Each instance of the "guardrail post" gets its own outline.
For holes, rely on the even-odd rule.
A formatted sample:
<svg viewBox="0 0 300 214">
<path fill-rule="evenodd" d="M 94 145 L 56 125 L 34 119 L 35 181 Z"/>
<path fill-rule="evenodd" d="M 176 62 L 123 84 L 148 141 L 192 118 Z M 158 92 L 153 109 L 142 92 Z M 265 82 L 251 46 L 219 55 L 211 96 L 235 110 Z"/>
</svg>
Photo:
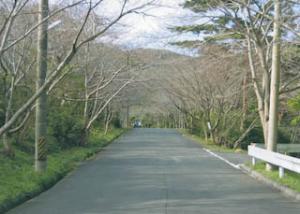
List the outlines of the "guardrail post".
<svg viewBox="0 0 300 214">
<path fill-rule="evenodd" d="M 284 168 L 283 167 L 279 167 L 279 177 L 282 178 L 284 177 Z"/>
<path fill-rule="evenodd" d="M 252 157 L 252 165 L 255 166 L 256 165 L 256 161 L 255 157 Z"/>
</svg>

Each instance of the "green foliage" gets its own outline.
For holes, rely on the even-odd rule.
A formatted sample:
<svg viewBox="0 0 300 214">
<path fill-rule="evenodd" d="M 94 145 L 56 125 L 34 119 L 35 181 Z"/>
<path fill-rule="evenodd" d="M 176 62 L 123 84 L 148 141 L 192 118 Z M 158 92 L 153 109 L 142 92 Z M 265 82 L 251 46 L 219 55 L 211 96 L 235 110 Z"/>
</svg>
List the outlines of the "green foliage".
<svg viewBox="0 0 300 214">
<path fill-rule="evenodd" d="M 11 141 L 15 148 L 23 152 L 30 153 L 33 155 L 34 155 L 34 150 L 35 144 L 34 146 L 35 138 L 34 128 L 32 125 L 31 127 L 24 129 L 22 134 L 20 133 L 21 134 L 11 136 Z M 50 142 L 50 143 L 54 144 L 51 142 Z"/>
<path fill-rule="evenodd" d="M 264 144 L 264 140 L 263 131 L 261 127 L 256 127 L 250 131 L 243 141 L 241 147 L 242 145 L 242 149 L 246 149 L 248 148 L 246 147 L 252 143 Z M 289 134 L 285 128 L 283 127 L 279 127 L 278 132 L 278 143 L 282 144 L 286 144 L 290 143 L 290 138 Z"/>
<path fill-rule="evenodd" d="M 265 170 L 265 164 L 263 163 L 260 163 L 255 166 L 256 167 L 251 167 L 256 171 L 257 171 L 265 176 L 270 179 L 288 187 L 297 191 L 300 192 L 300 175 L 296 173 L 288 171 L 287 169 L 285 172 L 285 177 L 281 179 L 280 179 L 278 174 L 278 170 L 272 171 L 270 172 Z"/>
<path fill-rule="evenodd" d="M 288 106 L 291 111 L 299 111 L 300 109 L 300 95 L 298 95 L 298 96 L 289 100 L 288 101 Z"/>
<path fill-rule="evenodd" d="M 233 149 L 229 148 L 225 146 L 220 146 L 215 144 L 210 140 L 206 141 L 203 137 L 201 137 L 198 135 L 191 134 L 190 131 L 189 131 L 185 129 L 183 129 L 179 130 L 179 132 L 186 137 L 187 137 L 194 141 L 198 142 L 200 144 L 205 148 L 212 150 L 210 151 L 219 152 L 223 152 L 227 153 L 236 152 L 242 152 L 239 150 L 237 151 Z"/>
<path fill-rule="evenodd" d="M 80 141 L 81 133 L 84 126 L 83 119 L 81 119 L 82 116 L 74 114 L 72 108 L 68 107 L 63 107 L 65 108 L 56 108 L 51 111 L 49 111 L 49 115 L 48 117 L 49 123 L 48 132 L 49 136 L 53 137 L 58 144 L 63 148 L 79 145 Z"/>
<path fill-rule="evenodd" d="M 300 124 L 300 116 L 299 112 L 300 108 L 300 95 L 296 96 L 296 97 L 289 100 L 288 101 L 288 107 L 289 111 L 293 114 L 293 117 L 291 121 L 291 125 L 296 126 Z"/>
<path fill-rule="evenodd" d="M 14 159 L 11 159 L 0 155 L 0 190 L 0 213 L 1 213 L 13 206 L 35 196 L 46 189 L 49 188 L 70 171 L 76 167 L 78 163 L 90 157 L 101 150 L 101 148 L 120 135 L 124 130 L 116 129 L 106 135 L 98 131 L 93 130 L 91 137 L 89 140 L 90 144 L 86 147 L 76 147 L 66 150 L 64 150 L 48 156 L 48 169 L 46 173 L 42 174 L 37 174 L 33 169 L 32 165 L 34 160 L 32 154 L 16 150 L 16 155 Z"/>
<path fill-rule="evenodd" d="M 114 116 L 111 122 L 112 126 L 116 128 L 122 128 L 122 124 L 119 116 L 116 116 L 115 118 Z"/>
<path fill-rule="evenodd" d="M 145 114 L 142 119 L 143 125 L 144 127 L 153 128 L 151 127 L 156 127 L 157 123 L 157 122 L 153 116 L 154 115 L 152 115 L 148 113 L 149 114 Z"/>
<path fill-rule="evenodd" d="M 4 99 L 1 95 L 1 91 L 0 93 L 0 125 L 4 124 L 5 116 L 5 111 L 4 108 L 5 110 L 4 103 Z M 0 89 L 1 90 L 1 87 Z"/>
<path fill-rule="evenodd" d="M 229 7 L 229 4 L 232 2 L 229 0 L 222 0 L 224 1 L 216 0 L 187 0 L 184 4 L 184 8 L 188 8 L 195 12 L 205 12 L 211 9 L 212 8 L 218 7 L 218 6 L 227 4 Z"/>
<path fill-rule="evenodd" d="M 212 24 L 203 24 L 201 25 L 196 25 L 180 26 L 176 27 L 172 30 L 174 30 L 178 32 L 189 32 L 198 33 L 209 34 L 213 32 L 218 32 L 219 29 L 214 25 Z"/>
<path fill-rule="evenodd" d="M 245 138 L 242 144 L 242 148 L 246 149 L 249 144 L 253 143 L 264 144 L 264 140 L 263 131 L 261 127 L 256 127 L 252 129 Z"/>
<path fill-rule="evenodd" d="M 239 32 L 243 32 L 240 29 L 244 27 L 244 21 L 239 17 L 237 13 L 238 9 L 236 5 L 229 0 L 187 0 L 183 6 L 191 10 L 196 13 L 202 14 L 206 23 L 204 24 L 193 25 L 179 26 L 172 29 L 173 30 L 182 33 L 186 32 L 190 32 L 204 35 L 203 39 L 205 42 L 214 43 L 218 41 L 231 40 L 240 40 L 245 37 Z M 224 13 L 224 10 L 218 11 L 223 8 L 226 7 L 229 11 L 232 10 L 236 15 L 234 15 L 229 12 Z M 185 41 L 181 42 L 175 43 L 175 45 L 184 45 Z M 208 23 L 205 17 L 212 16 L 212 13 L 214 17 L 210 18 Z"/>
<path fill-rule="evenodd" d="M 199 136 L 203 138 L 205 137 L 204 133 L 202 129 L 201 123 L 198 122 L 200 121 L 193 121 L 193 124 L 191 124 L 191 127 L 189 131 L 191 134 Z"/>
<path fill-rule="evenodd" d="M 219 41 L 234 40 L 240 40 L 244 38 L 245 37 L 241 34 L 233 32 L 228 32 L 230 33 L 221 33 L 209 36 L 207 36 L 203 39 L 207 42 L 211 42 L 210 43 Z"/>
<path fill-rule="evenodd" d="M 278 143 L 281 144 L 287 144 L 291 143 L 290 134 L 287 129 L 288 128 L 283 127 L 279 127 L 278 130 Z"/>
</svg>

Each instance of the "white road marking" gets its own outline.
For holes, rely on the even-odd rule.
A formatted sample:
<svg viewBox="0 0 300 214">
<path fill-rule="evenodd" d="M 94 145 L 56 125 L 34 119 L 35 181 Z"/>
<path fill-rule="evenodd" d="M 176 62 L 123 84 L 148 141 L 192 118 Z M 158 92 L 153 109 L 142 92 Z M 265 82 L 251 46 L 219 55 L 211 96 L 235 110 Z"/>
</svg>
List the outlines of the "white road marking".
<svg viewBox="0 0 300 214">
<path fill-rule="evenodd" d="M 240 164 L 235 164 L 226 159 L 215 153 L 209 150 L 210 149 L 203 148 L 203 150 L 215 157 L 219 159 L 233 167 L 237 169 L 240 169 Z"/>
</svg>

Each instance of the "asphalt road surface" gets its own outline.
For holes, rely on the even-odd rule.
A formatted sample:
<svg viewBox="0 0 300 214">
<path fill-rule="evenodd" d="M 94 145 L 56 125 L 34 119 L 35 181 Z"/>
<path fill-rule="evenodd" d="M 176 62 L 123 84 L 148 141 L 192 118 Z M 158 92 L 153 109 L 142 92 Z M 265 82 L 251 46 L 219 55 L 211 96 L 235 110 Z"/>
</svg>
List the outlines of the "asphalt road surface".
<svg viewBox="0 0 300 214">
<path fill-rule="evenodd" d="M 282 194 L 242 173 L 204 151 L 199 145 L 184 138 L 174 130 L 166 129 L 134 129 L 110 145 L 93 160 L 87 162 L 48 191 L 9 212 L 11 214 L 125 214 L 241 214 L 300 214 L 300 204 L 288 198 L 285 198 Z"/>
</svg>

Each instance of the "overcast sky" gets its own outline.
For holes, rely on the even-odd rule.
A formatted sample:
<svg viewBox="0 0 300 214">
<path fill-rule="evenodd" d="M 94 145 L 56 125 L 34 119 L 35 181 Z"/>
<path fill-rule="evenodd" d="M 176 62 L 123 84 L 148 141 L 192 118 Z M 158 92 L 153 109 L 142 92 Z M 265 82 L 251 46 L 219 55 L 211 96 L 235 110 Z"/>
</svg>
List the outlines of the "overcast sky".
<svg viewBox="0 0 300 214">
<path fill-rule="evenodd" d="M 159 48 L 182 52 L 186 50 L 181 50 L 169 44 L 169 42 L 188 39 L 197 39 L 197 36 L 192 34 L 179 35 L 178 33 L 171 32 L 168 28 L 179 25 L 195 22 L 194 14 L 189 10 L 182 8 L 181 4 L 186 0 L 157 0 L 157 5 L 144 9 L 143 11 L 147 15 L 136 14 L 132 14 L 124 18 L 115 30 L 117 33 L 117 38 L 112 38 L 111 36 L 103 38 L 105 40 L 109 40 L 116 44 L 133 48 L 137 48 L 141 47 L 148 48 Z M 120 0 L 110 0 L 105 2 L 99 10 L 100 13 L 115 14 L 119 11 L 120 5 Z M 130 8 L 148 1 L 146 0 L 140 0 L 138 1 L 132 1 L 133 3 L 129 6 Z"/>
<path fill-rule="evenodd" d="M 168 28 L 176 26 L 195 22 L 195 15 L 189 9 L 184 9 L 181 5 L 186 0 L 155 0 L 155 5 L 153 6 L 147 7 L 142 10 L 143 14 L 131 14 L 123 18 L 110 32 L 113 32 L 101 38 L 102 41 L 111 43 L 131 48 L 153 48 L 166 49 L 187 54 L 192 54 L 191 50 L 184 50 L 169 44 L 171 42 L 183 40 L 187 39 L 191 40 L 198 39 L 197 35 L 191 34 L 187 34 L 181 35 L 175 32 L 171 32 Z M 97 9 L 97 13 L 101 16 L 109 17 L 111 18 L 119 13 L 123 0 L 104 0 Z M 153 0 L 130 0 L 127 9 L 132 8 Z M 50 3 L 55 3 L 66 2 L 62 0 L 50 0 Z"/>
</svg>

